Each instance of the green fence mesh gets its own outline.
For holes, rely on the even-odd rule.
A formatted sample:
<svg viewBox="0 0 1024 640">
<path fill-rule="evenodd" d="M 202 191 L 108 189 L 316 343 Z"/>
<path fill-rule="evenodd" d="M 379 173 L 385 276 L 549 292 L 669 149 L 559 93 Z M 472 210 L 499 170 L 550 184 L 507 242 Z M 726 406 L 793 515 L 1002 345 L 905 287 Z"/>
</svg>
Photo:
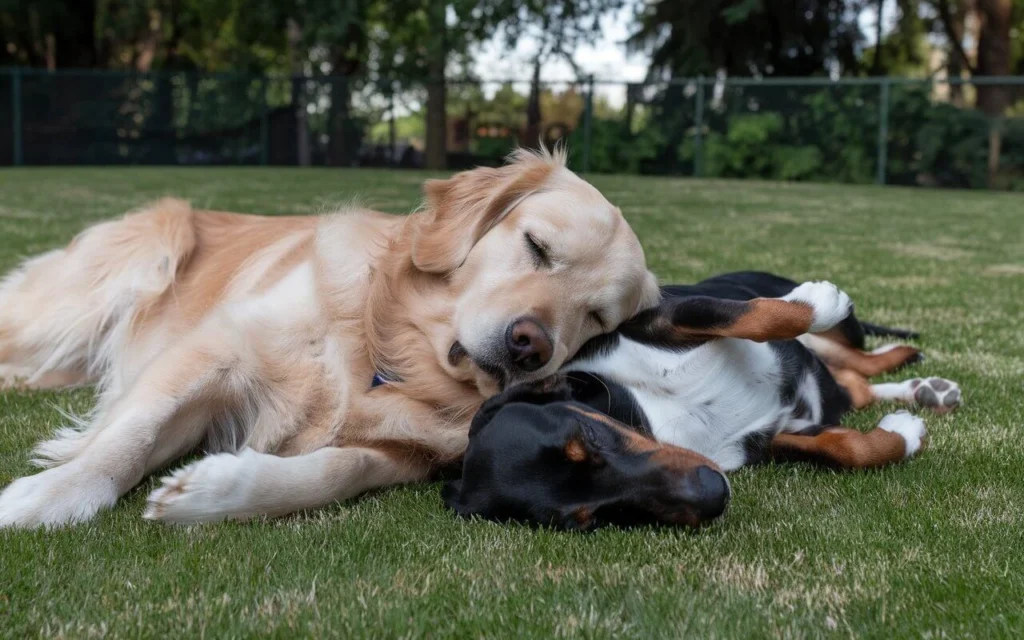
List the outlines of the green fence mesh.
<svg viewBox="0 0 1024 640">
<path fill-rule="evenodd" d="M 901 78 L 683 79 L 659 83 L 633 84 L 592 81 L 543 83 L 533 91 L 529 82 L 449 82 L 446 86 L 446 147 L 449 168 L 496 164 L 517 145 L 568 143 L 573 169 L 600 172 L 985 188 L 1024 189 L 1024 77 L 972 81 L 914 80 Z M 7 69 L 0 72 L 0 165 L 111 164 L 380 166 L 419 167 L 424 164 L 426 85 L 334 76 L 298 78 L 219 74 Z"/>
</svg>

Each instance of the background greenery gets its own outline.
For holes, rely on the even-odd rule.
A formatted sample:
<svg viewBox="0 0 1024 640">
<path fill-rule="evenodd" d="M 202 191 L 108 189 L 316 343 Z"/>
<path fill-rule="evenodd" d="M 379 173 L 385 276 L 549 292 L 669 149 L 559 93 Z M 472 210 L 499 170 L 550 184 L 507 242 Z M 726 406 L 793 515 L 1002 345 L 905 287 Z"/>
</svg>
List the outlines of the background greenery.
<svg viewBox="0 0 1024 640">
<path fill-rule="evenodd" d="M 259 164 L 294 164 L 453 167 L 497 161 L 516 144 L 535 145 L 556 125 L 573 131 L 574 148 L 582 149 L 583 87 L 588 66 L 577 57 L 583 45 L 597 43 L 613 17 L 627 20 L 629 37 L 621 45 L 650 61 L 646 82 L 626 85 L 626 104 L 595 101 L 591 171 L 691 175 L 695 164 L 693 87 L 665 82 L 690 78 L 857 78 L 891 76 L 936 80 L 942 92 L 920 87 L 893 90 L 888 183 L 970 187 L 1019 188 L 1024 181 L 1024 87 L 996 83 L 943 86 L 944 78 L 971 80 L 1024 73 L 1024 2 L 1013 0 L 457 0 L 34 0 L 0 0 L 0 67 L 29 67 L 50 72 L 118 71 L 76 82 L 59 75 L 22 86 L 25 164 Z M 708 100 L 704 176 L 869 183 L 877 175 L 878 88 L 870 87 L 815 90 L 727 88 L 724 100 Z M 0 164 L 17 164 L 10 157 L 15 85 L 0 74 Z M 511 59 L 524 58 L 529 72 L 508 79 L 509 67 L 481 70 L 474 64 L 483 46 L 495 46 Z M 560 61 L 573 71 L 567 83 L 545 84 L 543 70 Z M 508 131 L 497 138 L 477 133 L 488 124 Z"/>
<path fill-rule="evenodd" d="M 1020 402 L 1024 369 L 1024 238 L 1019 232 L 1024 205 L 1018 197 L 988 193 L 619 176 L 594 178 L 594 183 L 623 208 L 646 248 L 649 263 L 665 282 L 686 282 L 731 269 L 769 269 L 798 279 L 829 278 L 850 292 L 862 318 L 920 330 L 927 361 L 902 375 L 941 375 L 961 382 L 967 404 L 950 417 L 926 416 L 932 446 L 917 459 L 882 471 L 842 474 L 800 466 L 751 467 L 732 475 L 735 500 L 723 520 L 700 533 L 674 529 L 606 530 L 580 535 L 456 519 L 441 503 L 438 483 L 387 490 L 319 511 L 266 522 L 173 528 L 142 521 L 141 512 L 153 478 L 92 523 L 58 531 L 0 531 L 0 636 L 150 636 L 180 634 L 237 637 L 257 634 L 353 637 L 668 637 L 1009 637 L 1024 626 L 1022 552 L 1024 541 L 1024 404 Z M 82 227 L 166 193 L 189 196 L 196 206 L 271 214 L 325 212 L 354 198 L 385 211 L 406 212 L 416 205 L 424 173 L 266 169 L 31 169 L 0 172 L 0 269 L 12 268 L 22 257 L 65 243 Z M 29 472 L 28 447 L 63 423 L 59 409 L 87 409 L 90 390 L 57 393 L 0 392 L 0 485 Z M 849 425 L 867 430 L 884 414 L 881 407 L 850 416 Z"/>
</svg>

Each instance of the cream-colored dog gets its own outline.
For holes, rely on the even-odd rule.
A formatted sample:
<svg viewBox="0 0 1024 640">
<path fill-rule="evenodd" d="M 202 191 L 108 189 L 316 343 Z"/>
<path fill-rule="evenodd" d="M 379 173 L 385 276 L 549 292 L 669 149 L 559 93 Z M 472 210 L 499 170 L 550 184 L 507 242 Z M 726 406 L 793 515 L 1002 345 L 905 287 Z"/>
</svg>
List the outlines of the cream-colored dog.
<svg viewBox="0 0 1024 640">
<path fill-rule="evenodd" d="M 475 170 L 426 184 L 424 208 L 406 218 L 356 210 L 327 217 L 261 217 L 191 209 L 186 202 L 167 199 L 126 217 L 89 228 L 65 247 L 27 261 L 0 284 L 0 379 L 38 387 L 96 383 L 100 394 L 92 415 L 35 448 L 43 472 L 16 480 L 0 494 L 0 526 L 57 525 L 90 519 L 154 471 L 197 448 L 212 454 L 168 477 L 150 497 L 146 517 L 173 523 L 282 514 L 323 505 L 384 485 L 423 480 L 441 464 L 459 458 L 466 445 L 469 420 L 481 401 L 506 384 L 551 375 L 588 339 L 615 326 L 659 297 L 639 243 L 620 213 L 598 191 L 565 168 L 562 156 L 519 152 L 505 168 Z"/>
</svg>

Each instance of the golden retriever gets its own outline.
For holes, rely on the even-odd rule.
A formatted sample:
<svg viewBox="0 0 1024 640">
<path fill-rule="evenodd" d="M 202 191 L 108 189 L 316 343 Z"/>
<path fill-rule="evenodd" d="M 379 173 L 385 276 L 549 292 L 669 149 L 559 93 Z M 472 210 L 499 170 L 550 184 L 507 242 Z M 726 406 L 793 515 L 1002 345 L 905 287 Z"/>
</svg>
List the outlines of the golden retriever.
<svg viewBox="0 0 1024 640">
<path fill-rule="evenodd" d="M 646 268 L 642 247 L 617 208 L 565 166 L 563 154 L 518 152 L 505 167 L 477 169 L 426 183 L 424 207 L 406 217 L 359 210 L 323 217 L 262 217 L 193 209 L 185 202 L 166 198 L 137 213 L 86 229 L 66 247 L 29 260 L 0 283 L 0 380 L 40 387 L 95 383 L 100 391 L 94 412 L 35 448 L 41 473 L 15 480 L 0 495 L 0 526 L 53 526 L 90 519 L 153 472 L 198 447 L 211 454 L 169 476 L 150 496 L 146 518 L 181 523 L 280 515 L 344 500 L 375 487 L 421 480 L 465 451 L 470 418 L 483 400 L 507 385 L 552 375 L 587 339 L 609 330 L 659 298 L 656 282 Z"/>
</svg>

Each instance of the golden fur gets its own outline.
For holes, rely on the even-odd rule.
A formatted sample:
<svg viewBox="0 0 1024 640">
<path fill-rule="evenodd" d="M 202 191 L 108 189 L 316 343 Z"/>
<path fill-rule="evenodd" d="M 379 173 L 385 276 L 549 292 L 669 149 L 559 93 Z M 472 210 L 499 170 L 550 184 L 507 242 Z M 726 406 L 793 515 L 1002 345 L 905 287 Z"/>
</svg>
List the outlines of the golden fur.
<svg viewBox="0 0 1024 640">
<path fill-rule="evenodd" d="M 345 499 L 376 486 L 425 479 L 438 465 L 460 457 L 466 445 L 469 420 L 481 402 L 506 382 L 540 378 L 556 371 L 585 341 L 657 300 L 657 288 L 645 265 L 640 245 L 617 209 L 567 169 L 559 155 L 520 153 L 506 167 L 471 171 L 426 183 L 424 208 L 404 218 L 356 209 L 324 218 L 271 218 L 193 209 L 182 200 L 164 199 L 132 215 L 87 229 L 65 248 L 34 258 L 0 282 L 0 382 L 38 387 L 94 382 L 100 390 L 95 412 L 36 447 L 37 461 L 48 470 L 15 481 L 0 494 L 0 526 L 58 525 L 90 518 L 151 473 L 198 446 L 213 454 L 177 472 L 151 495 L 147 517 L 176 523 L 281 514 Z M 543 323 L 552 340 L 554 357 L 540 369 L 527 374 L 502 361 L 506 326 L 526 315 Z M 551 263 L 539 268 L 523 237 L 527 233 L 543 242 Z M 385 386 L 370 387 L 375 372 L 391 379 Z M 462 345 L 465 357 L 450 357 L 454 344 Z"/>
</svg>

